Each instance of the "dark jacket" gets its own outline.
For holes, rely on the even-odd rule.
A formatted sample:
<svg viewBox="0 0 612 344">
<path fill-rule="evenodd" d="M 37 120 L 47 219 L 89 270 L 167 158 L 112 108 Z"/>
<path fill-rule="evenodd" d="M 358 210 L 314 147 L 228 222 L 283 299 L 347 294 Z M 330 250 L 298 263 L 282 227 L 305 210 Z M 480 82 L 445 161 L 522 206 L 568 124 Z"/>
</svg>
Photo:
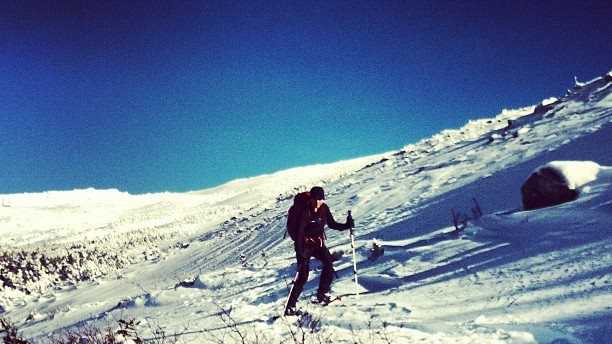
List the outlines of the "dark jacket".
<svg viewBox="0 0 612 344">
<path fill-rule="evenodd" d="M 312 209 L 305 209 L 301 217 L 301 221 L 297 237 L 295 241 L 295 247 L 296 251 L 299 255 L 303 255 L 305 247 L 309 243 L 313 243 L 317 245 L 324 246 L 325 234 L 325 227 L 326 225 L 335 230 L 346 230 L 350 228 L 349 223 L 340 223 L 336 222 L 328 206 L 324 202 L 316 212 Z"/>
<path fill-rule="evenodd" d="M 324 236 L 324 231 L 326 225 L 335 230 L 345 230 L 350 228 L 348 224 L 344 224 L 336 222 L 328 206 L 324 202 L 316 212 L 311 211 L 311 215 L 308 223 L 306 226 L 304 233 L 306 237 L 319 237 Z"/>
</svg>

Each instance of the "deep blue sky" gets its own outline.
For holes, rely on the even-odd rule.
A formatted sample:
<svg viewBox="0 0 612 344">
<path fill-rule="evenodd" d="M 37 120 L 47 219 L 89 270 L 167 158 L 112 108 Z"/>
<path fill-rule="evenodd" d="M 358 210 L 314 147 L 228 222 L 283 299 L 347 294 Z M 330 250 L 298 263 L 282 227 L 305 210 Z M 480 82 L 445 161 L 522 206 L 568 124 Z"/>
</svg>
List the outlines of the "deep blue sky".
<svg viewBox="0 0 612 344">
<path fill-rule="evenodd" d="M 26 192 L 91 187 L 120 189 L 133 193 L 203 189 L 236 178 L 267 173 L 294 166 L 334 161 L 397 149 L 443 129 L 458 127 L 469 119 L 497 114 L 502 108 L 529 105 L 547 97 L 562 95 L 576 76 L 583 80 L 601 75 L 612 68 L 612 6 L 609 1 L 549 1 L 489 1 L 477 2 L 357 1 L 335 2 L 330 0 L 317 2 L 225 1 L 192 3 L 178 0 L 175 5 L 147 4 L 137 1 L 69 1 L 49 2 L 13 1 L 19 5 L 0 4 L 0 193 Z"/>
</svg>

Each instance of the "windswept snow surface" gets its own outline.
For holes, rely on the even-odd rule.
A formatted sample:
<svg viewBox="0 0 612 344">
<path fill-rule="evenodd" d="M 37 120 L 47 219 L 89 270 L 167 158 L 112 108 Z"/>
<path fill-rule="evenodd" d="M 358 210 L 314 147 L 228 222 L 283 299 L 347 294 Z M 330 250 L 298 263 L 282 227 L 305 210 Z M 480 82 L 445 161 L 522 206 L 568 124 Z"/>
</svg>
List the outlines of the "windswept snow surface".
<svg viewBox="0 0 612 344">
<path fill-rule="evenodd" d="M 240 334 L 253 341 L 276 343 L 292 342 L 292 334 L 301 336 L 300 323 L 307 342 L 386 343 L 609 343 L 612 330 L 612 173 L 612 74 L 579 85 L 563 97 L 519 110 L 505 110 L 495 118 L 470 121 L 462 129 L 448 130 L 396 152 L 328 165 L 302 168 L 234 182 L 213 189 L 182 194 L 129 195 L 112 189 L 1 196 L 0 223 L 3 250 L 14 256 L 22 252 L 43 251 L 60 257 L 76 247 L 87 252 L 92 246 L 125 260 L 123 265 L 106 270 L 102 261 L 86 275 L 41 282 L 31 277 L 27 289 L 2 286 L 0 294 L 0 314 L 14 321 L 23 335 L 41 343 L 51 332 L 91 323 L 105 325 L 114 320 L 132 317 L 141 320 L 140 331 L 151 337 L 150 327 L 160 326 L 183 343 L 242 342 Z M 318 284 L 317 262 L 311 265 L 312 274 L 299 303 L 311 316 L 298 318 L 279 318 L 296 268 L 291 239 L 283 239 L 286 212 L 293 194 L 316 184 L 324 185 L 329 206 L 339 222 L 351 209 L 356 221 L 357 263 L 360 285 L 354 286 L 350 253 L 335 264 L 338 276 L 332 289 L 344 298 L 324 308 L 307 303 Z M 576 201 L 533 211 L 520 211 L 520 186 L 533 170 L 552 161 L 554 166 L 569 171 L 580 165 L 583 173 L 571 177 L 581 194 Z M 350 251 L 348 234 L 329 230 L 328 244 L 332 250 Z M 471 218 L 462 234 L 455 234 L 450 210 Z M 384 255 L 375 258 L 369 254 L 373 241 L 384 247 Z M 478 204 L 485 215 L 477 219 L 471 211 Z M 86 259 L 79 267 L 94 264 Z M 14 281 L 23 275 L 11 272 Z"/>
</svg>

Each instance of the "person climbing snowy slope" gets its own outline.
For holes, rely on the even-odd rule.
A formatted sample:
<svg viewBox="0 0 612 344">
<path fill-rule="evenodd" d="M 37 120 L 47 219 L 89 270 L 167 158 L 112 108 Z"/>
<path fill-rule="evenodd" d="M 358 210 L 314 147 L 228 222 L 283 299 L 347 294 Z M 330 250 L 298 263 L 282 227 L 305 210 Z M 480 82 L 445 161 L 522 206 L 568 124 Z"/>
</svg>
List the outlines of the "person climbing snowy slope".
<svg viewBox="0 0 612 344">
<path fill-rule="evenodd" d="M 334 259 L 325 244 L 325 225 L 333 229 L 342 231 L 354 227 L 354 222 L 350 214 L 344 224 L 336 222 L 329 208 L 324 202 L 325 198 L 324 189 L 319 186 L 315 186 L 308 192 L 297 194 L 294 200 L 294 204 L 289 211 L 287 227 L 289 234 L 294 241 L 297 263 L 297 273 L 286 304 L 284 315 L 296 315 L 296 303 L 308 279 L 310 258 L 314 257 L 322 263 L 322 270 L 317 295 L 314 302 L 325 305 L 330 302 L 329 293 L 334 274 L 333 265 Z"/>
</svg>

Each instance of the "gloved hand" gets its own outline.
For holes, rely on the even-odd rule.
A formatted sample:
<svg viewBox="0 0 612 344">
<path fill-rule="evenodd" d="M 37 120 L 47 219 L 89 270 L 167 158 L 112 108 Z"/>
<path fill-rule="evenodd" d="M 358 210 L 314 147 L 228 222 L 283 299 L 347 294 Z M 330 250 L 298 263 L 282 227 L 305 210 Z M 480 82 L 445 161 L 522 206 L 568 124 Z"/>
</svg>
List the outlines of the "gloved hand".
<svg viewBox="0 0 612 344">
<path fill-rule="evenodd" d="M 346 220 L 346 224 L 351 228 L 353 228 L 355 225 L 354 221 L 351 215 L 348 215 Z"/>
</svg>

